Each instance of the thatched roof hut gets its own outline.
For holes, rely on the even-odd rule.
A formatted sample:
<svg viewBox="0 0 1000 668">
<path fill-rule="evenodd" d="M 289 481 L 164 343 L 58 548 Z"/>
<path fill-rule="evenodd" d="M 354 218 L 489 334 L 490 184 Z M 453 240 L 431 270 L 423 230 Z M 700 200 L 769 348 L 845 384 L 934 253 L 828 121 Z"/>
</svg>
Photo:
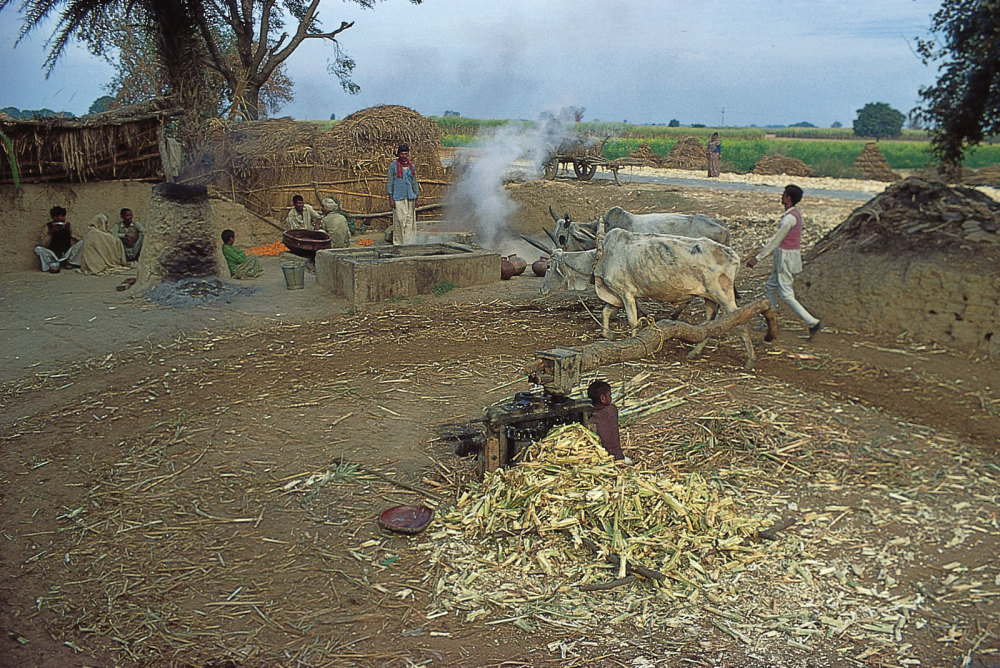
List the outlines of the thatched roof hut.
<svg viewBox="0 0 1000 668">
<path fill-rule="evenodd" d="M 449 181 L 439 155 L 441 132 L 435 123 L 409 108 L 393 105 L 383 105 L 355 112 L 327 131 L 317 124 L 283 119 L 232 124 L 216 132 L 210 156 L 212 160 L 210 182 L 233 199 L 260 215 L 281 220 L 291 205 L 291 199 L 295 193 L 318 205 L 320 198 L 333 194 L 343 209 L 354 215 L 379 214 L 389 210 L 385 188 L 387 168 L 401 142 L 409 145 L 422 189 L 420 206 L 440 203 Z"/>
<path fill-rule="evenodd" d="M 124 179 L 161 179 L 163 169 L 158 145 L 165 119 L 184 111 L 169 98 L 157 98 L 146 102 L 116 110 L 74 118 L 53 117 L 29 119 L 0 118 L 0 129 L 10 140 L 21 181 L 28 183 L 57 182 L 79 182 Z M 0 183 L 13 183 L 13 174 L 6 155 L 0 159 Z"/>
</svg>

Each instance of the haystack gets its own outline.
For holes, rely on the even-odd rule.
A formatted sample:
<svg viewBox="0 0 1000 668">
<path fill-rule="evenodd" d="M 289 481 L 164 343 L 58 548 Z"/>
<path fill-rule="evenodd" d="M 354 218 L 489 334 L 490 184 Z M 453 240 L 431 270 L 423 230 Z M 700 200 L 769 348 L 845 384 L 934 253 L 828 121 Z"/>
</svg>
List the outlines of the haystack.
<svg viewBox="0 0 1000 668">
<path fill-rule="evenodd" d="M 642 142 L 637 150 L 630 153 L 622 162 L 630 165 L 634 165 L 652 167 L 661 167 L 663 163 L 664 159 L 652 151 L 648 142 Z"/>
<path fill-rule="evenodd" d="M 667 156 L 662 160 L 662 166 L 666 168 L 695 170 L 700 169 L 707 169 L 706 149 L 696 136 L 687 136 L 678 141 Z"/>
<path fill-rule="evenodd" d="M 980 354 L 1000 354 L 1000 203 L 973 189 L 912 177 L 896 182 L 857 210 L 820 240 L 806 258 L 805 270 L 795 285 L 803 303 L 826 322 L 851 329 L 932 342 Z"/>
<path fill-rule="evenodd" d="M 900 180 L 900 175 L 892 171 L 888 162 L 879 150 L 875 142 L 868 142 L 861 153 L 852 165 L 859 175 L 866 179 L 890 182 Z"/>
<path fill-rule="evenodd" d="M 785 157 L 779 154 L 774 154 L 763 157 L 755 166 L 751 173 L 762 175 L 773 175 L 806 176 L 810 176 L 810 171 L 807 165 L 799 159 Z"/>
<path fill-rule="evenodd" d="M 317 208 L 321 198 L 332 194 L 338 199 L 342 208 L 356 217 L 389 212 L 385 187 L 387 169 L 400 143 L 408 143 L 421 186 L 420 206 L 439 204 L 449 183 L 449 176 L 439 157 L 441 131 L 434 122 L 405 107 L 383 105 L 356 112 L 338 123 L 333 129 L 325 130 L 316 124 L 286 119 L 238 123 L 220 129 L 215 135 L 210 182 L 229 197 L 258 214 L 276 220 L 283 220 L 295 194 L 300 194 Z"/>
</svg>

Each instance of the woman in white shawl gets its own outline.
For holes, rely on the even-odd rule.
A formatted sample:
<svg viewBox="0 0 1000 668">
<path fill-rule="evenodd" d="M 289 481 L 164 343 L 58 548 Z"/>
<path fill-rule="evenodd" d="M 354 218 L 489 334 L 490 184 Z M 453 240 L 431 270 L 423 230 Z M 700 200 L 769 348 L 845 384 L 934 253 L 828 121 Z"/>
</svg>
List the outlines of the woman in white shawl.
<svg viewBox="0 0 1000 668">
<path fill-rule="evenodd" d="M 83 248 L 81 256 L 81 271 L 89 274 L 116 273 L 128 268 L 123 245 L 119 238 L 108 231 L 108 217 L 102 213 L 95 216 L 89 224 L 88 229 L 83 238 Z"/>
</svg>

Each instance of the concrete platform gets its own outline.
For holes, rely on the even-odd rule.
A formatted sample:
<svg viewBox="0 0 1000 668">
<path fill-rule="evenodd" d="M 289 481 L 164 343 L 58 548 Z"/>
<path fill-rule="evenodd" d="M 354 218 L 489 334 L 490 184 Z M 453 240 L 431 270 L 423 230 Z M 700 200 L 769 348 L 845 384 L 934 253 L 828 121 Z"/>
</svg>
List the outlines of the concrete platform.
<svg viewBox="0 0 1000 668">
<path fill-rule="evenodd" d="M 434 287 L 446 282 L 453 282 L 457 288 L 489 284 L 500 281 L 500 257 L 497 253 L 457 243 L 432 243 L 403 246 L 384 246 L 323 250 L 316 253 L 316 283 L 355 305 L 431 293 Z"/>
</svg>

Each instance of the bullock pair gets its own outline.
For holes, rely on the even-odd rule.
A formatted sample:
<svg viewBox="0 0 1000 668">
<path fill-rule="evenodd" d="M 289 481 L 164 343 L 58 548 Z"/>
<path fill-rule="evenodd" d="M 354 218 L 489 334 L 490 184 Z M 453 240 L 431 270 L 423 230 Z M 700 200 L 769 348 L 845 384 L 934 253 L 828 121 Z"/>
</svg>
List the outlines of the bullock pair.
<svg viewBox="0 0 1000 668">
<path fill-rule="evenodd" d="M 637 298 L 645 298 L 674 303 L 699 296 L 704 298 L 708 321 L 715 317 L 720 306 L 728 313 L 736 310 L 735 280 L 740 264 L 738 255 L 717 239 L 729 240 L 729 231 L 723 224 L 704 215 L 660 214 L 635 215 L 615 206 L 608 215 L 617 224 L 604 235 L 604 219 L 597 221 L 592 232 L 588 224 L 568 222 L 566 217 L 558 219 L 555 233 L 547 232 L 559 248 L 547 249 L 527 237 L 522 238 L 550 253 L 542 294 L 568 289 L 582 291 L 593 281 L 598 296 L 605 304 L 602 315 L 603 336 L 611 339 L 610 320 L 623 306 L 634 336 L 638 326 Z M 741 334 L 747 353 L 746 368 L 751 369 L 756 359 L 747 324 L 741 325 Z M 689 354 L 689 358 L 699 354 L 707 342 L 702 340 Z M 571 244 L 591 246 L 585 249 L 568 250 Z"/>
</svg>

